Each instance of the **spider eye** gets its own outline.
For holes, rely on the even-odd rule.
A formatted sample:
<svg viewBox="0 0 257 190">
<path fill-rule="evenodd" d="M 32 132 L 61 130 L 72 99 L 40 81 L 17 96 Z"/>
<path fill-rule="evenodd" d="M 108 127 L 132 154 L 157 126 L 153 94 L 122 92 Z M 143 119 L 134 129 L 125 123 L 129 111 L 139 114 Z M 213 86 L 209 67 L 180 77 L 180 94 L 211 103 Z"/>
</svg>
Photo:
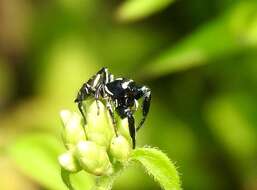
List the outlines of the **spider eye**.
<svg viewBox="0 0 257 190">
<path fill-rule="evenodd" d="M 130 107 L 134 105 L 134 101 L 132 97 L 127 97 L 129 98 L 126 98 L 125 102 L 127 106 L 129 106 Z"/>
</svg>

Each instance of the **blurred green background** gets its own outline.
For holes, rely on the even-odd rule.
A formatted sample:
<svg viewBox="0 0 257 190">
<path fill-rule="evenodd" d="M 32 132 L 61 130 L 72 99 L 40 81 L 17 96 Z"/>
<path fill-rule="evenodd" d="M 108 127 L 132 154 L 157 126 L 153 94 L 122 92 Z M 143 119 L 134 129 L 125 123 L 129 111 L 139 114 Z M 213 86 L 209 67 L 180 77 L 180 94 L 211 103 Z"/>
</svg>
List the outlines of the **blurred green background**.
<svg viewBox="0 0 257 190">
<path fill-rule="evenodd" d="M 162 149 L 176 164 L 181 175 L 184 190 L 257 190 L 257 1 L 233 0 L 176 0 L 130 0 L 124 1 L 112 0 L 108 1 L 98 0 L 0 0 L 0 190 L 41 190 L 45 189 L 54 190 L 66 189 L 61 180 L 57 157 L 64 149 L 60 138 L 61 124 L 59 118 L 59 111 L 64 108 L 77 110 L 73 100 L 82 83 L 103 66 L 107 66 L 114 75 L 131 78 L 150 87 L 153 95 L 150 113 L 144 127 L 138 133 L 138 146 L 149 145 Z M 128 190 L 132 189 L 153 190 L 161 189 L 138 167 L 128 169 L 115 183 L 114 190 Z M 89 189 L 93 182 L 91 176 L 82 172 L 78 175 L 72 177 L 73 184 L 80 189 Z"/>
</svg>

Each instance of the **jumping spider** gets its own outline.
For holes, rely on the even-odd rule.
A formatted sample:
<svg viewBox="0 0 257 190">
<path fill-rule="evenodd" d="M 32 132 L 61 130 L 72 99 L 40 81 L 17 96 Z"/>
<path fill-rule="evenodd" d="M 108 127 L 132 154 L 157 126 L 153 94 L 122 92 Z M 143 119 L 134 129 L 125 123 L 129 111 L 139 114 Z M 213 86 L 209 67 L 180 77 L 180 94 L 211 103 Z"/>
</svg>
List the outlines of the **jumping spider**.
<svg viewBox="0 0 257 190">
<path fill-rule="evenodd" d="M 83 107 L 82 102 L 90 97 L 95 98 L 97 105 L 99 100 L 103 100 L 111 117 L 114 128 L 115 133 L 117 137 L 116 122 L 114 116 L 114 109 L 122 119 L 127 118 L 128 120 L 130 136 L 132 137 L 133 148 L 135 148 L 136 142 L 135 136 L 137 131 L 141 128 L 147 116 L 149 110 L 151 99 L 151 90 L 145 86 L 137 85 L 133 80 L 124 78 L 114 78 L 114 76 L 108 72 L 108 68 L 103 68 L 89 79 L 80 89 L 75 100 L 82 115 L 86 123 L 85 111 L 85 107 Z M 143 101 L 141 106 L 142 110 L 142 118 L 138 126 L 135 128 L 135 120 L 133 114 L 138 108 L 138 100 L 143 97 Z"/>
</svg>

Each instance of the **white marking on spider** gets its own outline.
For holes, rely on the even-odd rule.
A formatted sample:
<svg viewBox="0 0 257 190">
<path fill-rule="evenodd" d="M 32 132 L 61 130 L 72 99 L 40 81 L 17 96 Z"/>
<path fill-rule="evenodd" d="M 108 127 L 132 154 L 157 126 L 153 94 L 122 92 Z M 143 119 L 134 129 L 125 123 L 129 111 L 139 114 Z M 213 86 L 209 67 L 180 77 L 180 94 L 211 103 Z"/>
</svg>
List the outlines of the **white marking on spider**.
<svg viewBox="0 0 257 190">
<path fill-rule="evenodd" d="M 133 81 L 131 80 L 128 81 L 123 83 L 122 82 L 122 87 L 123 89 L 127 89 L 129 84 Z"/>
<path fill-rule="evenodd" d="M 109 90 L 105 85 L 105 90 L 108 94 L 113 95 L 113 93 L 109 91 Z"/>
<path fill-rule="evenodd" d="M 134 101 L 135 105 L 135 108 L 137 111 L 138 107 L 138 101 L 136 100 Z"/>
<path fill-rule="evenodd" d="M 144 86 L 140 89 L 143 91 L 147 90 L 148 89 Z"/>
<path fill-rule="evenodd" d="M 114 79 L 114 75 L 111 74 L 110 77 L 110 81 L 108 82 L 112 82 Z"/>
<path fill-rule="evenodd" d="M 93 82 L 93 87 L 97 87 L 95 86 L 97 85 L 99 81 L 101 76 L 99 75 L 101 74 L 97 74 L 96 77 Z"/>
</svg>

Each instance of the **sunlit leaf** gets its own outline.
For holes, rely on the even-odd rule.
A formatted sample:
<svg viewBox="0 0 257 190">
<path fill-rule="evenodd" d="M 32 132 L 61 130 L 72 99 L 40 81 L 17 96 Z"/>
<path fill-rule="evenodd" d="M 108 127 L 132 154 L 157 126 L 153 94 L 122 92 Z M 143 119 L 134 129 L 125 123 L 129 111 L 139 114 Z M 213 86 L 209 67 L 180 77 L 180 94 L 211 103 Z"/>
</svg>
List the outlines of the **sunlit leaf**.
<svg viewBox="0 0 257 190">
<path fill-rule="evenodd" d="M 164 153 L 157 149 L 153 148 L 136 148 L 132 154 L 132 158 L 130 159 L 134 160 L 139 161 L 145 168 L 149 175 L 153 176 L 154 178 L 164 189 L 169 190 L 181 190 L 179 176 L 175 166 L 174 165 Z"/>
<path fill-rule="evenodd" d="M 154 60 L 148 64 L 144 70 L 145 75 L 150 78 L 159 76 L 179 71 L 206 64 L 211 62 L 211 60 L 224 56 L 228 56 L 246 48 L 252 47 L 256 47 L 257 43 L 257 7 L 256 3 L 248 2 L 243 2 L 229 10 L 223 15 L 206 24 L 185 38 L 177 44 L 173 46 Z"/>
<path fill-rule="evenodd" d="M 118 11 L 118 19 L 124 21 L 133 21 L 141 19 L 155 13 L 160 11 L 175 1 L 173 0 L 127 0 L 127 1 L 123 3 L 120 7 Z"/>
</svg>

